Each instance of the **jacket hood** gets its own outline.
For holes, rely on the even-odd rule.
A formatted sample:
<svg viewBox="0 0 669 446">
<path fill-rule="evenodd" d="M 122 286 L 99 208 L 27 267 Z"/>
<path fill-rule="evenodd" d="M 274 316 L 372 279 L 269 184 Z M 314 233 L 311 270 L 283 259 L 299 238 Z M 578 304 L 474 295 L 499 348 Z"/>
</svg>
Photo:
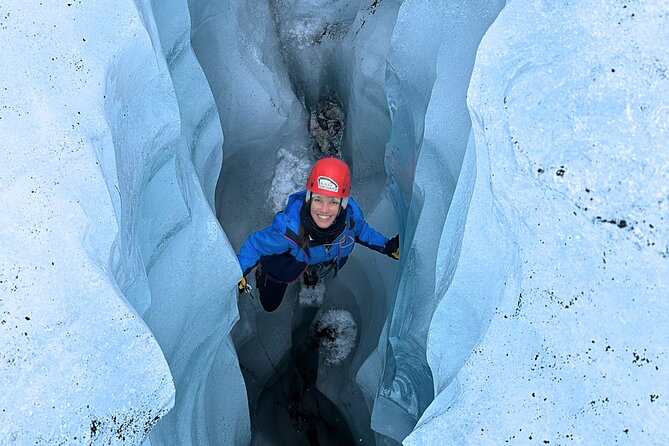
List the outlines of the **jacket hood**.
<svg viewBox="0 0 669 446">
<path fill-rule="evenodd" d="M 297 202 L 304 204 L 303 203 L 305 202 L 306 198 L 306 193 L 307 193 L 306 189 L 304 189 L 290 195 L 287 202 L 286 208 L 292 207 Z"/>
</svg>

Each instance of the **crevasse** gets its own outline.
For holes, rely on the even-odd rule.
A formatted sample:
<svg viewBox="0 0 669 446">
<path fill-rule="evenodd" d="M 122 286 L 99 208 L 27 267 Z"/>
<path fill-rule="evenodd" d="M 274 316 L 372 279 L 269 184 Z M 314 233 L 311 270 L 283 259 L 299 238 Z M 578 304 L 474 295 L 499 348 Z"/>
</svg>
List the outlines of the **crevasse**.
<svg viewBox="0 0 669 446">
<path fill-rule="evenodd" d="M 339 1 L 324 5 L 309 2 L 225 3 L 194 2 L 136 3 L 153 43 L 163 77 L 144 80 L 149 95 L 131 95 L 141 73 L 134 71 L 129 50 L 109 80 L 109 120 L 114 123 L 115 163 L 120 199 L 117 204 L 122 226 L 116 277 L 161 344 L 178 388 L 175 408 L 151 430 L 151 444 L 239 444 L 251 441 L 252 417 L 263 417 L 257 398 L 276 378 L 274 374 L 290 347 L 292 311 L 270 315 L 258 314 L 246 303 L 240 303 L 241 320 L 230 334 L 238 315 L 234 284 L 241 276 L 233 254 L 245 236 L 270 220 L 272 209 L 265 205 L 283 161 L 290 156 L 307 166 L 312 158 L 307 129 L 308 113 L 324 98 L 338 98 L 346 114 L 342 153 L 354 172 L 354 194 L 378 229 L 401 232 L 403 257 L 398 267 L 360 251 L 328 290 L 337 304 L 351 308 L 361 329 L 355 354 L 341 371 L 319 370 L 318 388 L 341 411 L 354 436 L 383 445 L 402 441 L 412 430 L 437 393 L 447 387 L 485 327 L 493 303 L 469 302 L 478 308 L 473 314 L 455 311 L 449 326 L 463 342 L 453 345 L 453 360 L 439 366 L 442 372 L 436 383 L 427 356 L 428 337 L 434 312 L 447 291 L 460 257 L 461 225 L 469 209 L 477 168 L 465 96 L 478 42 L 503 4 L 377 1 L 370 5 Z M 146 110 L 152 110 L 150 134 L 142 124 L 129 125 L 121 116 L 132 113 L 141 120 Z M 254 376 L 255 387 L 245 389 L 237 359 L 249 376 Z M 288 181 L 300 186 L 300 169 Z M 124 82 L 127 73 L 133 74 L 131 86 Z"/>
<path fill-rule="evenodd" d="M 509 2 L 496 18 L 501 3 L 283 1 L 215 3 L 211 2 L 100 0 L 93 2 L 4 2 L 0 8 L 0 37 L 5 43 L 0 62 L 0 210 L 0 444 L 140 444 L 184 444 L 263 444 L 268 439 L 301 438 L 287 407 L 273 404 L 284 397 L 285 384 L 300 383 L 319 398 L 294 399 L 299 405 L 318 401 L 309 421 L 336 427 L 344 443 L 387 444 L 406 444 L 501 444 L 506 442 L 659 444 L 666 441 L 669 304 L 667 300 L 669 209 L 668 33 L 666 4 L 657 1 Z M 233 253 L 248 232 L 265 224 L 291 190 L 300 187 L 314 154 L 308 132 L 314 105 L 340 104 L 346 119 L 341 153 L 354 169 L 354 191 L 372 224 L 386 233 L 401 232 L 403 259 L 398 263 L 358 248 L 338 278 L 327 281 L 321 308 L 286 305 L 274 314 L 263 314 L 251 298 L 237 300 L 235 285 L 241 274 Z M 341 320 L 357 343 L 344 362 L 322 360 L 303 338 L 315 316 L 321 322 Z M 287 300 L 303 301 L 294 286 Z"/>
</svg>

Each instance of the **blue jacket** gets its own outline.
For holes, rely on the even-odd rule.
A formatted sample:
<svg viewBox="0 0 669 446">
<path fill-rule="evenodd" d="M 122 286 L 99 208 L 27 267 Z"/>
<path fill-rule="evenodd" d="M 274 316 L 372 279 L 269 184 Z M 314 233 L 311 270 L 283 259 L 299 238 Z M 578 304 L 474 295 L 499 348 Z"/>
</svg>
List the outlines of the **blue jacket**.
<svg viewBox="0 0 669 446">
<path fill-rule="evenodd" d="M 250 234 L 240 249 L 238 260 L 245 276 L 260 262 L 277 279 L 283 282 L 291 282 L 299 278 L 309 265 L 314 265 L 334 260 L 336 271 L 344 265 L 356 242 L 383 253 L 387 238 L 366 223 L 361 209 L 352 198 L 349 198 L 348 205 L 342 212 L 346 212 L 346 222 L 342 233 L 329 245 L 306 246 L 303 250 L 298 243 L 298 234 L 300 223 L 300 209 L 305 204 L 306 190 L 302 190 L 291 195 L 284 210 L 275 214 L 272 225 Z"/>
</svg>

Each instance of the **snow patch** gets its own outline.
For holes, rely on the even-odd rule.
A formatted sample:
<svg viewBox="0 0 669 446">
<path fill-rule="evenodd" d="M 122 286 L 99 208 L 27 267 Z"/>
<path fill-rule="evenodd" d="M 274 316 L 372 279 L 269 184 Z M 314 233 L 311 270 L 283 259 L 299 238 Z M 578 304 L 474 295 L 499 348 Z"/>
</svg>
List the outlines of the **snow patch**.
<svg viewBox="0 0 669 446">
<path fill-rule="evenodd" d="M 298 148 L 293 151 L 286 148 L 279 148 L 277 152 L 277 158 L 274 175 L 268 196 L 266 205 L 274 212 L 278 212 L 283 209 L 289 196 L 293 193 L 304 188 L 312 162 L 312 158 L 307 155 L 309 149 L 303 148 Z"/>
<path fill-rule="evenodd" d="M 316 286 L 312 287 L 308 287 L 304 286 L 300 289 L 298 296 L 298 301 L 301 307 L 306 308 L 312 308 L 321 306 L 324 298 L 325 292 L 325 283 L 319 282 Z"/>
<path fill-rule="evenodd" d="M 357 326 L 350 312 L 343 310 L 334 309 L 326 312 L 314 323 L 313 329 L 314 335 L 318 342 L 320 347 L 320 355 L 322 363 L 327 366 L 334 366 L 339 365 L 349 356 L 355 345 L 357 337 Z"/>
</svg>

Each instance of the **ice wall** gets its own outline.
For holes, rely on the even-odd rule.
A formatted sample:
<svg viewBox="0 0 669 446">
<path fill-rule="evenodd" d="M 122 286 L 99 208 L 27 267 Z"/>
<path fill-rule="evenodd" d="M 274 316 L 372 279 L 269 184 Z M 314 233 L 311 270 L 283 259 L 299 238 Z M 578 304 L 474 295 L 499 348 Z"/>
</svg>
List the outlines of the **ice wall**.
<svg viewBox="0 0 669 446">
<path fill-rule="evenodd" d="M 192 17 L 192 36 L 193 48 L 204 71 L 219 110 L 219 117 L 225 137 L 223 154 L 224 159 L 217 191 L 217 203 L 220 220 L 227 235 L 237 248 L 249 233 L 249 227 L 259 228 L 272 218 L 273 211 L 265 206 L 281 150 L 300 155 L 297 157 L 308 159 L 307 152 L 308 141 L 305 123 L 308 118 L 303 106 L 293 92 L 280 51 L 280 44 L 269 2 L 247 2 L 243 1 L 217 2 L 190 0 L 189 5 Z"/>
<path fill-rule="evenodd" d="M 213 212 L 214 194 L 222 159 L 222 136 L 216 107 L 204 76 L 190 46 L 190 17 L 186 2 L 136 2 L 152 44 L 143 54 L 135 48 L 129 48 L 120 55 L 107 80 L 107 113 L 114 142 L 114 159 L 107 158 L 103 167 L 112 191 L 117 187 L 120 198 L 117 213 L 123 231 L 116 264 L 123 277 L 134 276 L 133 285 L 124 290 L 127 297 L 138 309 L 158 340 L 170 366 L 177 390 L 175 408 L 151 430 L 151 444 L 236 444 L 248 442 L 250 434 L 245 389 L 229 333 L 238 316 L 236 304 L 236 285 L 239 268 L 235 255 Z M 148 64 L 157 64 L 157 69 L 147 70 Z"/>
<path fill-rule="evenodd" d="M 389 52 L 391 39 L 401 2 L 394 0 L 360 2 L 358 11 L 352 24 L 333 56 L 331 73 L 332 83 L 346 107 L 346 129 L 343 142 L 343 151 L 352 165 L 354 182 L 352 188 L 357 188 L 356 196 L 358 201 L 367 212 L 371 212 L 384 199 L 386 182 L 385 160 L 386 146 L 390 133 L 390 117 L 385 86 L 386 58 Z"/>
<path fill-rule="evenodd" d="M 381 339 L 379 351 L 384 352 L 383 375 L 374 405 L 371 427 L 401 442 L 410 432 L 434 396 L 432 369 L 428 364 L 426 351 L 432 315 L 449 288 L 457 263 L 469 253 L 461 253 L 464 220 L 472 213 L 479 218 L 481 236 L 489 242 L 484 262 L 479 265 L 485 274 L 505 274 L 506 243 L 501 236 L 497 242 L 491 232 L 496 230 L 499 218 L 493 213 L 484 213 L 491 208 L 490 197 L 471 199 L 476 177 L 486 182 L 487 172 L 476 166 L 476 158 L 471 154 L 463 161 L 471 126 L 465 98 L 477 46 L 485 31 L 503 6 L 503 2 L 449 2 L 406 2 L 400 9 L 388 58 L 386 85 L 392 121 L 392 131 L 387 150 L 388 168 L 391 174 L 390 189 L 403 233 L 402 256 L 394 306 L 387 322 L 387 340 Z M 486 328 L 486 319 L 492 311 L 504 285 L 502 280 L 489 280 L 486 288 L 475 294 L 474 308 L 449 302 L 449 311 L 460 316 L 451 322 L 460 339 L 449 352 L 454 374 Z M 484 209 L 476 210 L 480 201 Z"/>
<path fill-rule="evenodd" d="M 666 373 L 669 342 L 667 319 L 667 208 L 669 116 L 664 98 L 669 98 L 667 8 L 657 1 L 617 2 L 603 0 L 589 3 L 512 1 L 507 5 L 482 41 L 467 97 L 473 120 L 473 139 L 465 157 L 464 170 L 475 157 L 477 177 L 454 279 L 432 320 L 427 353 L 435 380 L 436 399 L 404 444 L 488 444 L 541 442 L 547 444 L 658 444 L 666 441 L 667 386 Z M 453 356 L 464 340 L 456 329 L 460 314 L 482 312 L 479 297 L 500 276 L 482 274 L 488 265 L 476 261 L 490 255 L 479 217 L 494 212 L 507 221 L 508 239 L 513 241 L 518 255 L 503 294 L 484 335 L 469 357 Z M 465 363 L 453 382 L 454 362 Z"/>
<path fill-rule="evenodd" d="M 2 6 L 1 33 L 13 45 L 3 55 L 0 124 L 3 136 L 2 203 L 2 327 L 3 362 L 0 371 L 3 409 L 0 418 L 0 442 L 37 442 L 41 444 L 142 443 L 151 430 L 151 444 L 246 443 L 250 437 L 246 394 L 229 332 L 237 317 L 235 283 L 239 264 L 213 213 L 214 192 L 222 160 L 222 136 L 217 111 L 205 79 L 190 48 L 190 17 L 185 2 L 145 2 L 119 3 Z"/>
<path fill-rule="evenodd" d="M 3 2 L 0 6 L 0 37 L 7 43 L 0 57 L 0 132 L 2 143 L 0 178 L 0 340 L 2 347 L 0 371 L 0 444 L 46 444 L 141 443 L 151 428 L 174 405 L 174 387 L 168 366 L 156 340 L 127 299 L 126 288 L 133 288 L 133 280 L 125 282 L 117 267 L 119 241 L 124 230 L 118 219 L 119 190 L 107 186 L 96 155 L 113 156 L 112 125 L 108 122 L 104 105 L 109 99 L 105 81 L 107 74 L 129 75 L 112 69 L 121 48 L 132 51 L 131 63 L 142 59 L 145 71 L 157 77 L 158 71 L 148 37 L 131 2 L 103 1 L 91 5 L 82 2 L 62 3 Z"/>
</svg>

